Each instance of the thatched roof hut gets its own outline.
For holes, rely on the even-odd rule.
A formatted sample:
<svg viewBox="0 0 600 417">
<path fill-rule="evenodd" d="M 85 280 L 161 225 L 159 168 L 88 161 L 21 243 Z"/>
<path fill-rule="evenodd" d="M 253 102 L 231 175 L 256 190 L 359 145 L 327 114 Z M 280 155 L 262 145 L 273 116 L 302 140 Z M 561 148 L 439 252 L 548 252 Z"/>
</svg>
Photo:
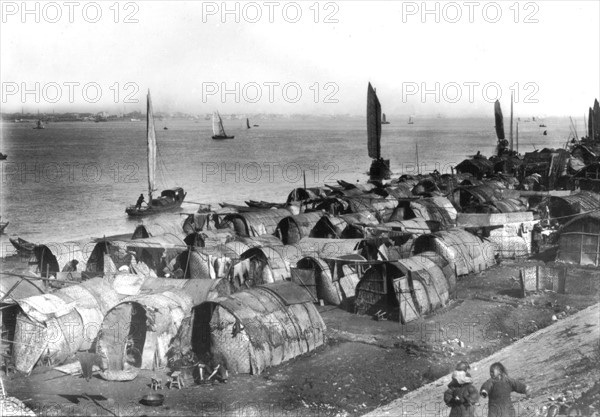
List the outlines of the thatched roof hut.
<svg viewBox="0 0 600 417">
<path fill-rule="evenodd" d="M 308 237 L 312 235 L 312 231 L 318 222 L 325 214 L 325 213 L 321 211 L 311 212 L 293 216 L 286 217 L 281 220 L 278 225 L 275 233 L 284 244 L 294 244 L 304 237 Z"/>
<path fill-rule="evenodd" d="M 559 232 L 559 248 L 556 260 L 560 262 L 582 265 L 587 265 L 600 266 L 600 212 L 595 212 L 583 214 L 575 217 L 563 225 Z"/>
<path fill-rule="evenodd" d="M 551 218 L 558 220 L 558 222 L 563 224 L 571 220 L 575 215 L 596 211 L 600 209 L 600 194 L 587 191 L 581 191 L 577 193 L 565 196 L 551 196 L 545 203 L 547 204 L 549 212 Z"/>
<path fill-rule="evenodd" d="M 455 290 L 456 280 L 452 266 L 442 257 L 433 252 L 424 252 L 418 255 L 395 262 L 382 262 L 374 264 L 365 272 L 357 286 L 355 304 L 357 311 L 361 314 L 375 314 L 381 311 L 388 313 L 391 318 L 398 319 L 404 324 L 444 306 L 453 295 Z"/>
<path fill-rule="evenodd" d="M 125 364 L 144 369 L 167 366 L 167 354 L 171 342 L 177 334 L 184 319 L 191 316 L 193 307 L 231 293 L 229 284 L 224 280 L 166 280 L 169 284 L 154 281 L 155 287 L 146 286 L 145 290 L 124 298 L 107 313 L 103 319 L 98 339 L 98 349 L 107 359 L 108 371 L 123 371 Z"/>
<path fill-rule="evenodd" d="M 495 256 L 498 250 L 493 243 L 482 239 L 463 229 L 451 229 L 447 231 L 442 231 L 427 235 L 422 235 L 415 240 L 414 247 L 414 251 L 415 255 L 425 252 L 430 251 L 440 255 L 450 262 L 455 270 L 457 276 L 464 275 L 473 272 L 479 272 L 486 269 L 495 263 Z"/>
<path fill-rule="evenodd" d="M 288 209 L 269 209 L 259 211 L 240 213 L 234 213 L 226 215 L 222 223 L 222 228 L 228 227 L 234 229 L 239 236 L 257 236 L 274 233 L 280 220 L 293 214 Z"/>
<path fill-rule="evenodd" d="M 85 271 L 94 242 L 85 241 L 74 241 L 58 243 L 51 243 L 39 244 L 34 247 L 32 259 L 30 261 L 32 272 L 45 276 L 46 274 L 51 275 L 55 275 L 60 272 L 74 259 L 78 262 L 77 271 Z"/>
<path fill-rule="evenodd" d="M 319 238 L 360 238 L 364 237 L 363 225 L 376 225 L 380 223 L 374 214 L 368 211 L 362 211 L 357 213 L 352 213 L 336 216 L 332 216 L 328 215 L 321 218 L 314 227 L 312 233 L 312 237 Z"/>
<path fill-rule="evenodd" d="M 143 223 L 138 225 L 132 235 L 131 239 L 140 239 L 159 236 L 166 234 L 170 234 L 178 236 L 183 240 L 188 233 L 184 233 L 183 227 L 186 219 L 178 215 L 177 217 L 161 218 L 148 223 Z"/>
<path fill-rule="evenodd" d="M 410 201 L 410 208 L 413 212 L 415 216 L 427 220 L 431 220 L 439 222 L 442 228 L 447 228 L 452 227 L 455 223 L 457 213 L 456 209 L 448 199 L 444 197 L 433 197 L 429 198 L 423 198 L 416 200 Z"/>
<path fill-rule="evenodd" d="M 299 286 L 289 282 L 282 282 L 253 288 L 205 303 L 199 306 L 195 313 L 193 327 L 197 330 L 193 333 L 192 346 L 199 357 L 203 357 L 206 353 L 223 358 L 229 371 L 235 373 L 260 374 L 267 368 L 287 361 L 315 349 L 324 343 L 325 324 L 314 305 L 310 294 Z"/>
</svg>

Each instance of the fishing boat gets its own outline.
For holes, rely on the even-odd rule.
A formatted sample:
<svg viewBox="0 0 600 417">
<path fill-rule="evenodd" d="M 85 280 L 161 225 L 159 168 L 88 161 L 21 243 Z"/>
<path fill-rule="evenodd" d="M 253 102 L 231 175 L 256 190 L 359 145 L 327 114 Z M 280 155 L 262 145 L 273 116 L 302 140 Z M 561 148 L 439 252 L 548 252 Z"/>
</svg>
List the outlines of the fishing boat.
<svg viewBox="0 0 600 417">
<path fill-rule="evenodd" d="M 391 124 L 389 123 L 391 122 L 387 121 L 385 113 L 382 114 L 382 119 L 381 124 Z"/>
<path fill-rule="evenodd" d="M 409 116 L 408 124 L 414 124 L 413 116 Z"/>
<path fill-rule="evenodd" d="M 253 127 L 259 127 L 259 125 L 258 124 L 254 124 Z"/>
<path fill-rule="evenodd" d="M 213 112 L 213 131 L 214 135 L 211 138 L 215 140 L 232 139 L 235 137 L 233 136 L 228 136 L 225 131 L 224 129 L 222 120 L 219 113 L 215 112 L 214 114 Z"/>
<path fill-rule="evenodd" d="M 174 210 L 178 209 L 183 202 L 186 195 L 183 188 L 179 187 L 163 190 L 159 198 L 153 198 L 153 193 L 158 190 L 156 189 L 157 148 L 156 137 L 150 92 L 148 90 L 147 101 L 147 153 L 148 175 L 148 202 L 145 207 L 141 207 L 141 204 L 127 207 L 125 211 L 129 216 L 136 217 L 146 216 Z"/>
<path fill-rule="evenodd" d="M 246 117 L 246 125 L 247 129 L 250 129 L 251 127 L 249 121 L 248 117 L 247 119 Z"/>
<path fill-rule="evenodd" d="M 19 254 L 33 254 L 36 244 L 33 243 L 25 240 L 21 238 L 17 237 L 18 238 L 8 238 L 11 243 L 15 248 Z"/>
<path fill-rule="evenodd" d="M 381 106 L 375 91 L 369 82 L 367 97 L 367 125 L 368 147 L 368 156 L 373 158 L 369 171 L 370 180 L 390 179 L 391 174 L 389 166 L 391 161 L 381 158 Z"/>
</svg>

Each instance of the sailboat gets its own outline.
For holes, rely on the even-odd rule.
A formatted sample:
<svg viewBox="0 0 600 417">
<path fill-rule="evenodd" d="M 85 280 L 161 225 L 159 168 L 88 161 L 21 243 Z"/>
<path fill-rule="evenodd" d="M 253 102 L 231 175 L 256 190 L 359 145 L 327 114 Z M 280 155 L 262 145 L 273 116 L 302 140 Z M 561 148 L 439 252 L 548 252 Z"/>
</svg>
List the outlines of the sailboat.
<svg viewBox="0 0 600 417">
<path fill-rule="evenodd" d="M 153 193 L 157 190 L 156 186 L 157 150 L 156 135 L 155 131 L 152 105 L 150 93 L 148 90 L 147 101 L 147 153 L 148 175 L 148 202 L 145 207 L 129 206 L 125 210 L 128 215 L 134 217 L 138 217 L 156 214 L 177 209 L 181 206 L 186 195 L 183 188 L 179 187 L 163 190 L 159 198 L 153 198 Z"/>
<path fill-rule="evenodd" d="M 232 139 L 235 137 L 233 136 L 227 136 L 226 132 L 224 130 L 223 123 L 221 118 L 218 112 L 214 112 L 212 120 L 213 120 L 213 130 L 214 136 L 213 134 L 212 139 L 218 140 L 227 139 Z"/>
<path fill-rule="evenodd" d="M 408 124 L 414 124 L 413 117 L 414 116 L 409 116 Z"/>
<path fill-rule="evenodd" d="M 247 129 L 250 129 L 251 127 L 249 121 L 249 120 L 247 117 L 246 120 Z"/>
<path fill-rule="evenodd" d="M 381 124 L 391 124 L 389 123 L 391 122 L 387 121 L 385 113 L 382 114 L 382 119 Z"/>
<path fill-rule="evenodd" d="M 392 174 L 389 167 L 390 161 L 382 159 L 381 152 L 381 106 L 374 89 L 369 82 L 367 97 L 367 125 L 368 147 L 368 156 L 373 159 L 369 172 L 370 179 L 374 180 L 389 179 Z"/>
</svg>

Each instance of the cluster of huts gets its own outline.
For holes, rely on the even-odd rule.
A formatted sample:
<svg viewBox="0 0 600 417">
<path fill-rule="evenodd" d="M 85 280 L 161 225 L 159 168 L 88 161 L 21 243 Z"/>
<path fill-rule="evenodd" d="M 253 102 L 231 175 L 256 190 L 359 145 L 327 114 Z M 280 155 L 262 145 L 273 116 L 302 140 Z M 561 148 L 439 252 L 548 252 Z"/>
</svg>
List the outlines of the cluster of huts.
<svg viewBox="0 0 600 417">
<path fill-rule="evenodd" d="M 209 355 L 224 357 L 231 372 L 256 373 L 312 350 L 324 343 L 325 325 L 316 306 L 324 303 L 350 309 L 354 312 L 410 322 L 445 305 L 455 294 L 457 276 L 483 271 L 501 259 L 527 257 L 535 248 L 541 226 L 559 230 L 559 261 L 598 266 L 600 249 L 600 197 L 592 187 L 582 187 L 582 180 L 599 181 L 590 177 L 598 160 L 586 146 L 575 142 L 569 151 L 545 150 L 495 161 L 476 157 L 458 165 L 456 174 L 404 176 L 386 183 L 351 184 L 341 181 L 334 186 L 294 189 L 284 204 L 251 204 L 247 207 L 230 206 L 138 225 L 131 237 L 36 245 L 32 250 L 29 275 L 17 275 L 1 281 L 3 337 L 11 340 L 15 369 L 28 373 L 39 363 L 66 363 L 81 351 L 96 351 L 103 359 L 103 369 L 118 372 L 128 367 L 153 368 L 165 366 L 173 355 L 194 354 L 197 358 Z M 572 175 L 568 169 L 583 157 L 585 166 Z M 557 184 L 571 184 L 558 192 Z"/>
</svg>

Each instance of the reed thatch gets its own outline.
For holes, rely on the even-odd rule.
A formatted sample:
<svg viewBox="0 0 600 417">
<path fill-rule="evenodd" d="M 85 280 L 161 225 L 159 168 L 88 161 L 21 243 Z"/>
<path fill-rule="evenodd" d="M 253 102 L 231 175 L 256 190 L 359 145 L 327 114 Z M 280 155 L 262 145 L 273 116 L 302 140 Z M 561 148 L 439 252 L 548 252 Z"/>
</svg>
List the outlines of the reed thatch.
<svg viewBox="0 0 600 417">
<path fill-rule="evenodd" d="M 556 260 L 560 262 L 583 265 L 589 265 L 600 266 L 600 249 L 599 245 L 600 239 L 600 213 L 594 212 L 574 217 L 561 227 L 559 237 L 559 249 Z"/>
<path fill-rule="evenodd" d="M 495 256 L 498 250 L 493 243 L 487 240 L 484 240 L 462 229 L 449 229 L 451 230 L 437 232 L 433 234 L 420 236 L 415 240 L 414 247 L 414 251 L 415 255 L 428 251 L 434 252 L 442 256 L 453 265 L 456 275 L 460 276 L 473 272 L 479 272 L 486 269 L 495 263 Z"/>
<path fill-rule="evenodd" d="M 280 221 L 277 227 L 276 234 L 283 243 L 284 244 L 294 244 L 304 237 L 308 237 L 311 236 L 313 229 L 321 218 L 326 214 L 318 210 L 317 212 L 311 212 L 293 216 L 286 217 Z"/>
<path fill-rule="evenodd" d="M 444 197 L 433 197 L 429 198 L 424 198 L 410 202 L 410 207 L 417 218 L 418 217 L 427 220 L 431 220 L 439 222 L 442 228 L 447 228 L 452 227 L 455 223 L 457 211 L 449 200 Z"/>
<path fill-rule="evenodd" d="M 269 209 L 259 211 L 240 213 L 234 213 L 226 215 L 222 223 L 223 228 L 227 227 L 235 230 L 238 235 L 243 236 L 257 236 L 274 233 L 280 220 L 293 214 L 288 209 Z"/>
<path fill-rule="evenodd" d="M 260 374 L 267 368 L 287 361 L 315 349 L 324 343 L 325 324 L 316 309 L 308 292 L 294 284 L 289 282 L 283 282 L 248 289 L 210 302 L 209 316 L 199 317 L 203 323 L 194 323 L 195 328 L 205 329 L 205 334 L 196 335 L 198 339 L 210 340 L 209 345 L 204 348 L 209 349 L 211 355 L 224 358 L 225 364 L 230 372 L 239 373 Z"/>
</svg>

